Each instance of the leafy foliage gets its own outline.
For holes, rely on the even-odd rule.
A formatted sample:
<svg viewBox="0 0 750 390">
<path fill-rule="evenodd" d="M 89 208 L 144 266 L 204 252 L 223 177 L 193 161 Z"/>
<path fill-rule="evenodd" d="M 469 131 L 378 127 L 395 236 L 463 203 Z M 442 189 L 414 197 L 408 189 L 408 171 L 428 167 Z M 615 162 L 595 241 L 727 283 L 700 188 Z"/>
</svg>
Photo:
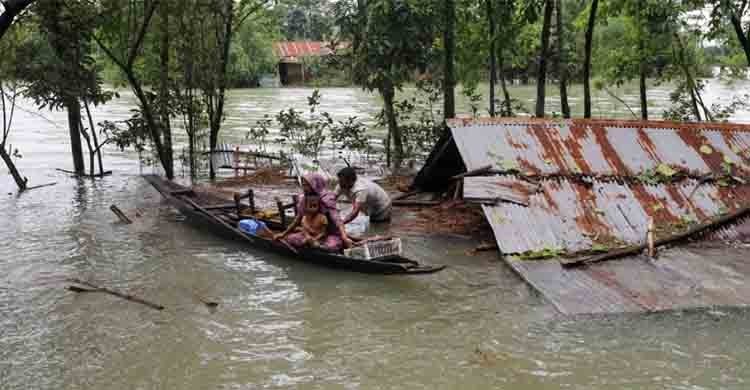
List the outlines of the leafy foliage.
<svg viewBox="0 0 750 390">
<path fill-rule="evenodd" d="M 288 144 L 297 152 L 303 155 L 317 158 L 324 143 L 327 137 L 327 134 L 334 122 L 330 114 L 326 112 L 316 115 L 316 111 L 320 104 L 321 95 L 317 88 L 308 99 L 310 119 L 304 118 L 301 112 L 291 108 L 285 111 L 281 111 L 276 117 L 277 122 L 281 125 L 280 129 L 281 141 Z"/>
</svg>

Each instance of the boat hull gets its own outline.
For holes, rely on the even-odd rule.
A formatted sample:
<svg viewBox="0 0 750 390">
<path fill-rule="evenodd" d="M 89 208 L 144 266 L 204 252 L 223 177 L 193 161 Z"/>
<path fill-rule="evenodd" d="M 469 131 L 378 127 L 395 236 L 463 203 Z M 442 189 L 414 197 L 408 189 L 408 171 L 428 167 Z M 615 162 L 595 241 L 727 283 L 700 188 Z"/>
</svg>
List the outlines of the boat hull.
<svg viewBox="0 0 750 390">
<path fill-rule="evenodd" d="M 364 273 L 379 274 L 425 274 L 437 272 L 446 267 L 442 265 L 427 265 L 402 257 L 395 257 L 384 260 L 369 260 L 350 258 L 339 254 L 313 249 L 302 248 L 294 251 L 288 247 L 276 241 L 269 240 L 244 233 L 234 225 L 223 221 L 215 215 L 199 206 L 197 201 L 193 200 L 195 194 L 188 188 L 166 180 L 156 175 L 145 175 L 144 178 L 160 192 L 167 202 L 185 216 L 187 221 L 193 225 L 223 238 L 239 242 L 251 247 L 307 262 L 333 268 Z"/>
</svg>

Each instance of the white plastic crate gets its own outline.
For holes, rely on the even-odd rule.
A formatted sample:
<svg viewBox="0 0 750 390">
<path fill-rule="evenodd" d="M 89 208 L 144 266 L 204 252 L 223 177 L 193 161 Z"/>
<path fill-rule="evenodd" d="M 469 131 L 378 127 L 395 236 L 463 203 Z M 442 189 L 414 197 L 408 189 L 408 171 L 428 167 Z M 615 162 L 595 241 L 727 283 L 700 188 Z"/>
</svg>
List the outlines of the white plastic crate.
<svg viewBox="0 0 750 390">
<path fill-rule="evenodd" d="M 369 260 L 393 256 L 398 256 L 402 254 L 402 245 L 400 237 L 388 240 L 368 242 L 363 245 L 344 250 L 345 256 L 355 258 Z"/>
</svg>

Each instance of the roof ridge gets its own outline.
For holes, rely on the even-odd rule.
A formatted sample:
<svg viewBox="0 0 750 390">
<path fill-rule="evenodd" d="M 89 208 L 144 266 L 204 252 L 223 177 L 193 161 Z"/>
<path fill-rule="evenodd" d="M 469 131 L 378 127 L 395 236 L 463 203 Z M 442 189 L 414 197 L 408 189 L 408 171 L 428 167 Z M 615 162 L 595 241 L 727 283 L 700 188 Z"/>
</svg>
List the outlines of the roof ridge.
<svg viewBox="0 0 750 390">
<path fill-rule="evenodd" d="M 544 118 L 504 117 L 489 118 L 488 116 L 481 118 L 461 118 L 449 119 L 447 122 L 450 128 L 458 127 L 504 125 L 548 125 L 571 124 L 580 126 L 590 125 L 631 128 L 643 128 L 673 130 L 680 129 L 714 131 L 745 131 L 750 132 L 750 124 L 729 122 L 683 122 L 659 120 L 638 120 L 616 119 L 590 119 L 578 118 L 566 119 Z"/>
</svg>

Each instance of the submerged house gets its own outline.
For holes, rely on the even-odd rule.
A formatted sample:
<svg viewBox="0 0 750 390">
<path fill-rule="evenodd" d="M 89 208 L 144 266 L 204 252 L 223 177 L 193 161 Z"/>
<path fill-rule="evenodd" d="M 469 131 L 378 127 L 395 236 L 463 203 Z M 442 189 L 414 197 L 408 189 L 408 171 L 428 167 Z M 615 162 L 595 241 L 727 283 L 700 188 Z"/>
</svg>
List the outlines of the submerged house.
<svg viewBox="0 0 750 390">
<path fill-rule="evenodd" d="M 278 68 L 279 78 L 282 85 L 298 85 L 310 80 L 309 74 L 306 74 L 305 65 L 303 61 L 305 57 L 322 57 L 332 54 L 332 50 L 327 46 L 325 42 L 317 41 L 282 41 L 273 43 L 274 51 L 279 59 Z"/>
<path fill-rule="evenodd" d="M 439 191 L 449 187 L 453 176 L 473 171 L 462 180 L 464 201 L 480 203 L 502 254 L 522 256 L 534 252 L 569 254 L 608 250 L 644 242 L 651 222 L 665 234 L 750 206 L 750 125 L 647 121 L 584 120 L 518 119 L 453 120 L 448 123 L 450 130 L 436 146 L 412 185 L 426 191 Z M 557 260 L 529 261 L 506 260 L 519 274 L 551 300 L 562 312 L 573 313 L 654 310 L 724 304 L 750 305 L 750 297 L 737 289 L 750 279 L 750 261 L 708 268 L 708 259 L 693 255 L 679 255 L 680 261 L 691 257 L 693 261 L 660 262 L 659 267 L 644 261 L 611 262 L 582 269 L 566 269 Z M 750 223 L 741 220 L 709 231 L 709 240 L 745 240 L 750 237 Z M 695 286 L 705 280 L 727 285 L 726 278 L 734 278 L 731 291 L 709 291 L 695 296 Z"/>
</svg>

